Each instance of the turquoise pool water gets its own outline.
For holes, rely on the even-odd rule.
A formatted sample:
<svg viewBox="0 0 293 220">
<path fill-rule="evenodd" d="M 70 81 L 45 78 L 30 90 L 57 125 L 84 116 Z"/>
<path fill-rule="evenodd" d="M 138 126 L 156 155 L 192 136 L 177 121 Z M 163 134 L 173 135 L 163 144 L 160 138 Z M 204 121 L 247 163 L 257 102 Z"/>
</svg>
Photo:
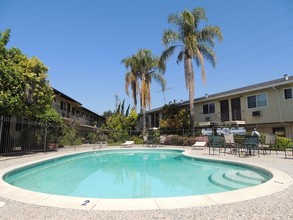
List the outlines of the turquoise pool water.
<svg viewBox="0 0 293 220">
<path fill-rule="evenodd" d="M 33 191 L 45 193 L 69 196 L 99 198 L 142 198 L 169 197 L 198 195 L 221 192 L 238 189 L 260 184 L 270 179 L 272 174 L 262 169 L 254 167 L 234 163 L 192 158 L 182 155 L 182 151 L 178 150 L 163 150 L 159 149 L 149 150 L 124 149 L 122 150 L 109 150 L 84 153 L 60 157 L 31 165 L 14 170 L 8 173 L 3 177 L 5 181 L 15 186 Z"/>
</svg>

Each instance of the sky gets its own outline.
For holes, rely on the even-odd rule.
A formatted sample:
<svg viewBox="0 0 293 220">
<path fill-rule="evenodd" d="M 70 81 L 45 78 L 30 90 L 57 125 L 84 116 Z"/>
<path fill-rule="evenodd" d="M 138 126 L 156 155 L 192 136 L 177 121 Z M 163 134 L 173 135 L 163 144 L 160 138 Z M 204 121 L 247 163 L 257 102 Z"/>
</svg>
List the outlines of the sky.
<svg viewBox="0 0 293 220">
<path fill-rule="evenodd" d="M 0 33 L 11 28 L 11 37 L 7 48 L 16 47 L 29 57 L 37 57 L 49 68 L 48 77 L 51 86 L 80 102 L 86 108 L 101 115 L 108 110 L 114 111 L 116 106 L 116 96 L 121 101 L 125 100 L 125 106 L 132 105 L 132 98 L 126 95 L 124 77 L 127 71 L 121 60 L 137 53 L 139 49 L 150 49 L 158 58 L 164 49 L 162 38 L 164 30 L 172 28 L 167 19 L 171 13 L 179 13 L 186 9 L 191 10 L 197 7 L 204 7 L 208 20 L 201 25 L 216 25 L 221 28 L 223 35 L 223 42 L 217 42 L 214 50 L 217 55 L 217 63 L 214 69 L 209 62 L 205 60 L 206 82 L 204 86 L 201 77 L 201 70 L 194 63 L 195 81 L 195 94 L 196 98 L 262 82 L 281 78 L 284 74 L 293 75 L 293 0 L 287 0 L 177 0 L 97 0 L 0 0 Z M 153 80 L 151 86 L 151 109 L 157 108 L 171 102 L 188 101 L 188 92 L 185 87 L 184 70 L 183 63 L 176 64 L 177 53 L 167 62 L 167 70 L 164 76 L 167 82 L 166 91 L 162 93 L 161 88 Z"/>
</svg>

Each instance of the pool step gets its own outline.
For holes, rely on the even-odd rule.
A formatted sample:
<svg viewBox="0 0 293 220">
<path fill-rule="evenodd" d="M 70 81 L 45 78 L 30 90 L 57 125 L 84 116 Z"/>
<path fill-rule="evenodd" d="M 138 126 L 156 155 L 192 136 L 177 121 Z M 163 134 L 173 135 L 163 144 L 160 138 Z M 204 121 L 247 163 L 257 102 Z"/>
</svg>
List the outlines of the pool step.
<svg viewBox="0 0 293 220">
<path fill-rule="evenodd" d="M 261 176 L 255 173 L 243 171 L 219 171 L 209 176 L 209 181 L 214 184 L 225 189 L 232 190 L 234 190 L 256 185 L 261 184 L 264 178 Z M 254 178 L 249 178 L 249 177 L 253 177 Z"/>
<path fill-rule="evenodd" d="M 248 171 L 241 171 L 237 173 L 238 176 L 243 177 L 248 179 L 257 180 L 263 182 L 265 182 L 266 179 L 262 176 L 254 172 Z"/>
<path fill-rule="evenodd" d="M 234 171 L 229 171 L 225 173 L 223 177 L 224 178 L 229 181 L 238 183 L 243 184 L 248 186 L 252 186 L 257 185 L 262 183 L 262 181 L 260 180 L 248 178 L 244 176 L 239 175 L 240 172 L 241 174 L 241 171 L 236 172 Z"/>
</svg>

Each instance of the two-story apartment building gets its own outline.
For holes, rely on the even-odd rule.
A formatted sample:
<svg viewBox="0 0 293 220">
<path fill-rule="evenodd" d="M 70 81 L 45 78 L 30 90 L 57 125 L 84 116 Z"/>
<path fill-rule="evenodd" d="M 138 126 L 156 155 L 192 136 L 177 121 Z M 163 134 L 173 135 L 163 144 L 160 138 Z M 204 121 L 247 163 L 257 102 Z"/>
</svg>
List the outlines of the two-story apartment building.
<svg viewBox="0 0 293 220">
<path fill-rule="evenodd" d="M 0 118 L 0 155 L 5 154 L 36 151 L 45 150 L 48 146 L 48 141 L 56 141 L 56 136 L 58 137 L 58 129 L 52 129 L 52 127 L 33 122 L 26 118 L 13 116 L 2 116 Z M 53 88 L 55 96 L 53 106 L 60 114 L 65 124 L 72 126 L 77 130 L 82 137 L 86 137 L 89 132 L 97 130 L 104 122 L 105 118 L 83 107 L 81 103 Z"/>
<path fill-rule="evenodd" d="M 54 88 L 53 88 L 55 96 L 53 106 L 60 114 L 66 124 L 74 126 L 78 131 L 82 134 L 89 131 L 93 131 L 95 128 L 99 128 L 105 122 L 105 118 L 101 116 L 82 106 L 83 105 L 79 102 L 70 97 Z"/>
<path fill-rule="evenodd" d="M 229 126 L 236 126 L 240 125 L 246 128 L 247 131 L 252 131 L 255 127 L 262 133 L 275 133 L 282 136 L 293 138 L 293 76 L 284 75 L 284 77 L 278 79 L 227 91 L 198 98 L 194 100 L 195 110 L 195 124 L 198 129 L 206 127 Z M 159 121 L 162 116 L 161 111 L 162 108 L 157 108 L 147 112 L 148 123 L 148 127 L 159 127 Z M 177 105 L 184 107 L 189 107 L 189 101 L 183 101 L 185 102 L 177 103 Z"/>
</svg>

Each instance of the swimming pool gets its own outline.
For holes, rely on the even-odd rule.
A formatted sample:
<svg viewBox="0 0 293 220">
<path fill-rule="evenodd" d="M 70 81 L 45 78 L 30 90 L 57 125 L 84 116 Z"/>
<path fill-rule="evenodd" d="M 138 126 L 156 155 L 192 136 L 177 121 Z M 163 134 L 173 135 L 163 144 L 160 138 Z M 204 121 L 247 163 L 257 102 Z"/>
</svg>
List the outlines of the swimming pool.
<svg viewBox="0 0 293 220">
<path fill-rule="evenodd" d="M 183 150 L 176 150 L 156 149 L 152 150 L 138 149 L 125 149 L 121 150 L 107 150 L 84 153 L 59 157 L 16 169 L 5 174 L 3 178 L 6 182 L 15 186 L 33 191 L 57 195 L 80 197 L 101 198 L 158 198 L 184 196 L 199 195 L 229 191 L 248 187 L 260 184 L 267 181 L 272 177 L 271 173 L 263 169 L 247 165 L 230 162 L 216 161 L 207 159 L 187 157 L 182 154 Z"/>
</svg>

